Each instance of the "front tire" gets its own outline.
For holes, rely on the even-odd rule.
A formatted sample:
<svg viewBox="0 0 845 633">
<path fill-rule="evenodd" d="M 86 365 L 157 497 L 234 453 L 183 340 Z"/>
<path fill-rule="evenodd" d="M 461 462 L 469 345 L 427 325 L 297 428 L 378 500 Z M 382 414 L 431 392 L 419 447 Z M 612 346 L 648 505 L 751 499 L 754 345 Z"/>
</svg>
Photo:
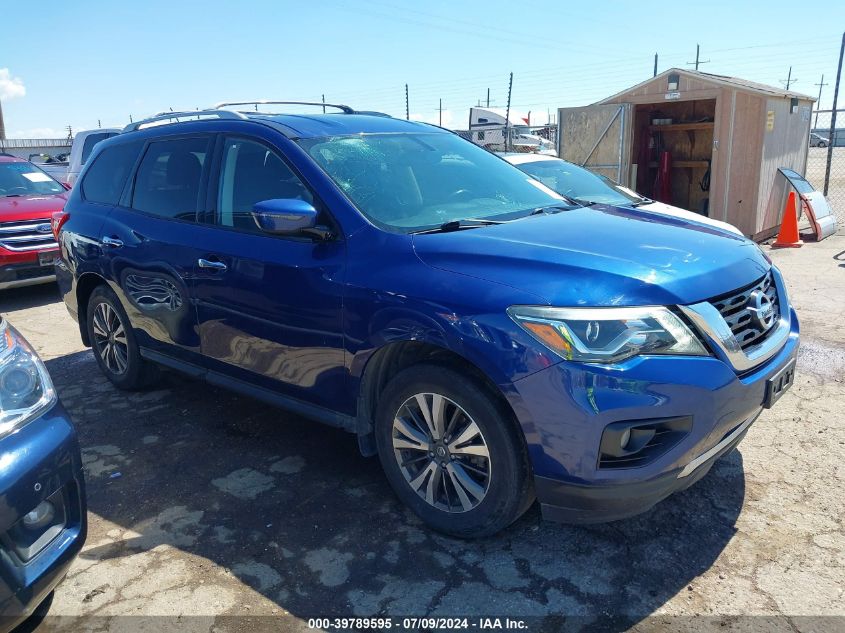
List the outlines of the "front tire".
<svg viewBox="0 0 845 633">
<path fill-rule="evenodd" d="M 402 371 L 389 382 L 379 399 L 375 432 L 379 456 L 389 482 L 401 500 L 432 528 L 452 536 L 474 538 L 494 534 L 513 522 L 529 507 L 533 497 L 530 467 L 522 438 L 511 413 L 486 386 L 449 368 L 431 365 L 419 365 Z"/>
<path fill-rule="evenodd" d="M 98 365 L 105 376 L 117 387 L 124 390 L 138 390 L 151 386 L 158 379 L 158 367 L 142 358 L 129 319 L 114 292 L 106 286 L 101 285 L 92 292 L 87 308 L 87 321 L 88 337 Z"/>
</svg>

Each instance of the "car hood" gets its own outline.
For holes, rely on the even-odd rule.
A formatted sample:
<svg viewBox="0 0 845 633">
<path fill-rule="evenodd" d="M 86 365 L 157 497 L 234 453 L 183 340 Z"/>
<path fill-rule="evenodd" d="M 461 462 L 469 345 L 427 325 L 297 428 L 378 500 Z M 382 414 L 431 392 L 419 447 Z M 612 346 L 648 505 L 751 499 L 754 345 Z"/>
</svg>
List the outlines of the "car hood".
<svg viewBox="0 0 845 633">
<path fill-rule="evenodd" d="M 12 197 L 0 197 L 0 222 L 39 219 L 48 219 L 53 212 L 62 210 L 66 202 L 67 196 L 66 192 L 52 195 Z"/>
<path fill-rule="evenodd" d="M 765 274 L 770 265 L 758 247 L 747 239 L 700 223 L 639 210 L 601 205 L 543 216 L 534 216 L 502 224 L 444 233 L 417 234 L 413 239 L 415 251 L 421 260 L 432 267 L 501 283 L 532 293 L 542 303 L 560 306 L 614 306 L 690 304 L 723 294 L 752 283 Z"/>
</svg>

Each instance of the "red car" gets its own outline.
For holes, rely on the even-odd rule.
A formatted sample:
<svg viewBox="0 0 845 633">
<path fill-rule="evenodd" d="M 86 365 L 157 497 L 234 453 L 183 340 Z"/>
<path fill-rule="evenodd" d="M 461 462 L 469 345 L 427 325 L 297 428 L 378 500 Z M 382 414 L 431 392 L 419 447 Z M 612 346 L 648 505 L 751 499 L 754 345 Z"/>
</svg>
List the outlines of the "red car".
<svg viewBox="0 0 845 633">
<path fill-rule="evenodd" d="M 0 154 L 0 291 L 16 287 L 51 282 L 55 280 L 53 264 L 58 248 L 51 226 L 52 214 L 63 209 L 67 196 L 67 188 L 26 160 L 6 154 Z"/>
</svg>

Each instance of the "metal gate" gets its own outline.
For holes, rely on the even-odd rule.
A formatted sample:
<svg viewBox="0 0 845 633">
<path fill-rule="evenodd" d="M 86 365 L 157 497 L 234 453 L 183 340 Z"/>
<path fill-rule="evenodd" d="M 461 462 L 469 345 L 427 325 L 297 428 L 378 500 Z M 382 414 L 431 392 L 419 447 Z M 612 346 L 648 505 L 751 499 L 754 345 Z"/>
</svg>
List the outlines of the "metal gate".
<svg viewBox="0 0 845 633">
<path fill-rule="evenodd" d="M 626 186 L 630 186 L 631 145 L 632 141 L 631 128 L 631 104 L 612 104 L 558 109 L 558 153 L 561 158 L 604 175 Z"/>
</svg>

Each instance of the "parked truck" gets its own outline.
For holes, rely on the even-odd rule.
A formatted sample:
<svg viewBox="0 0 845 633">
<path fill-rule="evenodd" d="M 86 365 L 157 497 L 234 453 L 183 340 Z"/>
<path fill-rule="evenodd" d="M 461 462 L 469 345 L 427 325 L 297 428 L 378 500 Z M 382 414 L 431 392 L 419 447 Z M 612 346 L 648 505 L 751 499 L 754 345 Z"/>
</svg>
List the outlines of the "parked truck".
<svg viewBox="0 0 845 633">
<path fill-rule="evenodd" d="M 555 154 L 555 147 L 553 142 L 537 133 L 531 126 L 530 111 L 526 117 L 519 113 L 500 108 L 478 107 L 470 107 L 469 128 L 473 142 L 496 151 L 510 151 Z M 510 141 L 506 141 L 508 134 Z"/>
<path fill-rule="evenodd" d="M 70 152 L 57 158 L 62 158 L 66 160 L 51 160 L 39 161 L 35 156 L 31 157 L 32 161 L 40 168 L 61 183 L 66 183 L 72 186 L 75 182 L 88 157 L 96 144 L 119 133 L 121 129 L 115 128 L 103 128 L 78 132 L 73 139 Z"/>
</svg>

